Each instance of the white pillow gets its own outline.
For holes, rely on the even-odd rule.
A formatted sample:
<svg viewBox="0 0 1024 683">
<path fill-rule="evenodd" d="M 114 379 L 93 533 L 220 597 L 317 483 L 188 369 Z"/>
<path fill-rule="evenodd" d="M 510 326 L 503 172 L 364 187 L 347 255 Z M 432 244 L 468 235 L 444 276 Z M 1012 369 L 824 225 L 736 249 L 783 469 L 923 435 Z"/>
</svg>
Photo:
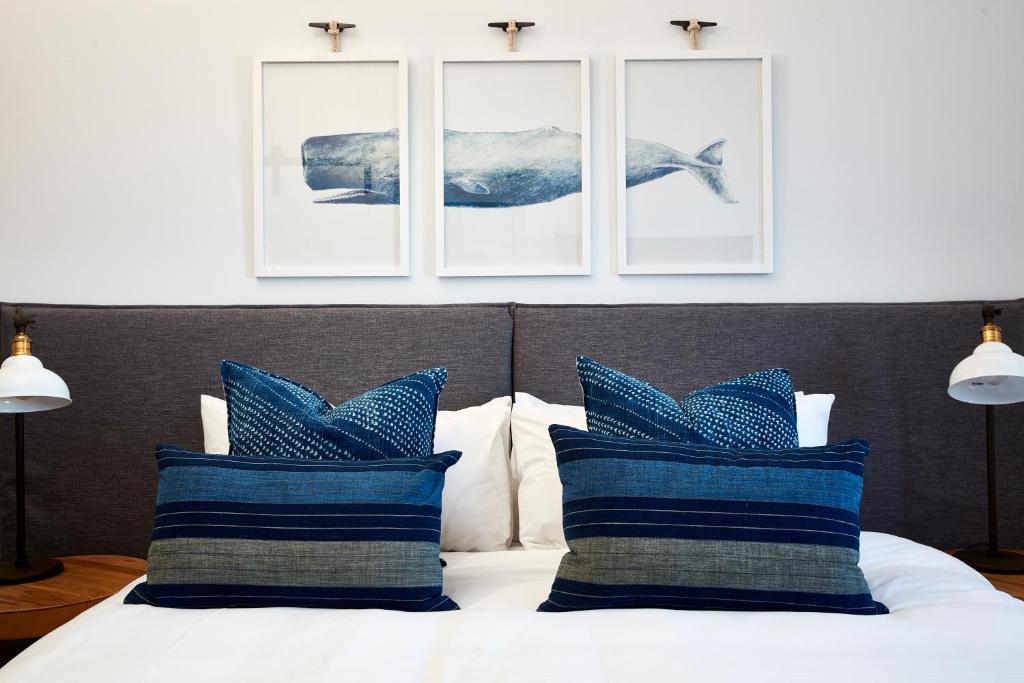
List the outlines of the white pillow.
<svg viewBox="0 0 1024 683">
<path fill-rule="evenodd" d="M 516 392 L 512 413 L 512 453 L 513 477 L 518 486 L 519 540 L 525 548 L 559 548 L 566 547 L 562 525 L 562 488 L 558 474 L 554 451 L 547 429 L 550 424 L 561 424 L 586 430 L 586 418 L 584 407 L 549 404 L 527 393 Z M 831 407 L 835 397 L 831 394 L 807 394 L 795 392 L 800 447 L 820 446 L 827 444 L 828 424 Z"/>
<path fill-rule="evenodd" d="M 513 530 L 510 441 L 511 397 L 506 396 L 494 399 L 483 405 L 455 411 L 438 411 L 434 441 L 436 452 L 459 449 L 463 454 L 458 463 L 447 471 L 442 496 L 441 549 L 453 551 L 481 551 L 504 550 L 511 544 Z"/>
<path fill-rule="evenodd" d="M 456 411 L 438 411 L 435 432 L 435 451 L 458 450 L 464 453 L 458 464 L 447 471 L 442 496 L 441 549 L 453 551 L 488 551 L 506 549 L 511 541 L 513 524 L 510 461 L 510 438 L 511 398 L 507 396 L 494 399 L 483 405 Z M 226 401 L 203 394 L 201 404 L 205 452 L 227 455 L 229 448 Z"/>
<path fill-rule="evenodd" d="M 518 533 L 521 544 L 528 549 L 566 547 L 562 526 L 562 488 L 557 469 L 554 450 L 548 431 L 549 425 L 557 423 L 586 430 L 586 418 L 583 406 L 549 404 L 529 394 L 516 392 L 512 412 L 512 455 L 513 477 L 518 486 Z"/>
<path fill-rule="evenodd" d="M 229 444 L 226 400 L 206 395 L 201 395 L 201 413 L 204 437 L 204 452 L 214 454 L 229 454 Z"/>
<path fill-rule="evenodd" d="M 828 444 L 828 427 L 831 408 L 835 399 L 835 394 L 805 394 L 801 390 L 795 393 L 796 399 L 797 424 L 799 444 L 801 448 L 823 446 Z"/>
</svg>

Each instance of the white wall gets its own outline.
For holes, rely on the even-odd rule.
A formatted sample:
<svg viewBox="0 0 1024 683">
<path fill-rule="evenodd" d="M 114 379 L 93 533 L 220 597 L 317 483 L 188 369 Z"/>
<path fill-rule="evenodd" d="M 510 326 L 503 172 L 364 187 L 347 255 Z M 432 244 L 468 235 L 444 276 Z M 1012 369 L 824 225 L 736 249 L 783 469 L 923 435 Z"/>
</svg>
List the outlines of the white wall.
<svg viewBox="0 0 1024 683">
<path fill-rule="evenodd" d="M 1024 4 L 1019 0 L 695 0 L 683 4 L 661 0 L 520 0 L 503 4 L 465 0 L 329 2 L 325 0 L 3 0 L 0 17 L 0 300 L 94 303 L 286 303 L 520 301 L 529 302 L 872 301 L 1024 297 L 1024 53 L 1020 41 Z M 707 49 L 756 48 L 774 51 L 776 274 L 756 276 L 616 276 L 612 267 L 614 59 L 615 51 L 685 49 L 685 34 L 666 23 L 689 12 L 722 24 L 703 38 Z M 484 24 L 511 15 L 540 24 L 521 36 L 522 51 L 582 51 L 592 55 L 594 275 L 590 277 L 441 280 L 432 276 L 432 57 L 435 52 L 503 50 L 503 36 Z M 326 37 L 304 24 L 334 17 L 360 25 L 343 36 L 343 48 L 352 51 L 405 50 L 410 58 L 412 169 L 412 277 L 396 279 L 255 279 L 251 274 L 251 60 L 253 53 L 326 51 Z"/>
</svg>

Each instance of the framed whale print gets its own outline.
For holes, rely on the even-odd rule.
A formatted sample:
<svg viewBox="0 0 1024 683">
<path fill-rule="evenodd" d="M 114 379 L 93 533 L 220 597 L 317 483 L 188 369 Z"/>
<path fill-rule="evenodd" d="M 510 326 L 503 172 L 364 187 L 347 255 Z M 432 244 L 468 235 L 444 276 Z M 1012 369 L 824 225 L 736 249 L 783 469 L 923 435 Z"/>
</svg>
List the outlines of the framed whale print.
<svg viewBox="0 0 1024 683">
<path fill-rule="evenodd" d="M 770 54 L 695 51 L 674 55 L 620 56 L 617 61 L 617 259 L 619 274 L 768 273 L 773 271 L 771 67 Z"/>
<path fill-rule="evenodd" d="M 589 64 L 586 58 L 507 53 L 480 57 L 437 56 L 435 63 L 435 246 L 436 274 L 443 276 L 583 275 L 590 273 L 590 157 Z"/>
<path fill-rule="evenodd" d="M 406 57 L 332 54 L 306 58 L 256 58 L 254 65 L 254 123 L 253 170 L 254 274 L 258 277 L 332 276 L 403 276 L 409 273 L 407 70 Z"/>
</svg>

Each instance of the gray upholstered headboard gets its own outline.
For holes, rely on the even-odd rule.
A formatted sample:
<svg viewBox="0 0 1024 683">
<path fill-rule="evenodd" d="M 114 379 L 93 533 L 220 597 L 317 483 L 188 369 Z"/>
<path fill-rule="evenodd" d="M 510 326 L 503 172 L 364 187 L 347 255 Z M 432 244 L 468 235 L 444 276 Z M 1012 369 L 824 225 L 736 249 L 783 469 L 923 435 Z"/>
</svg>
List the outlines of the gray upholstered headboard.
<svg viewBox="0 0 1024 683">
<path fill-rule="evenodd" d="M 985 539 L 985 496 L 983 411 L 948 399 L 944 391 L 949 371 L 973 347 L 980 322 L 980 302 L 916 304 L 699 305 L 547 306 L 501 304 L 432 306 L 208 307 L 109 307 L 28 305 L 40 323 L 33 334 L 39 357 L 68 381 L 74 401 L 72 407 L 27 418 L 29 550 L 43 554 L 114 553 L 146 555 L 156 479 L 151 446 L 160 440 L 200 449 L 202 442 L 198 395 L 220 395 L 218 361 L 228 357 L 265 367 L 308 384 L 333 399 L 344 398 L 411 371 L 437 364 L 450 368 L 441 408 L 466 407 L 515 390 L 531 392 L 551 402 L 580 403 L 573 359 L 580 352 L 650 380 L 676 395 L 708 383 L 769 366 L 789 367 L 799 390 L 837 393 L 830 426 L 833 440 L 860 435 L 872 443 L 863 508 L 864 526 L 940 546 L 964 545 Z M 1024 545 L 1024 405 L 998 409 L 1002 536 L 1007 544 Z M 11 549 L 13 532 L 12 419 L 1 416 L 3 548 Z M 1004 302 L 1000 321 L 1012 346 L 1024 347 L 1024 301 Z M 11 338 L 13 305 L 0 304 L 0 343 Z"/>
<path fill-rule="evenodd" d="M 467 407 L 510 392 L 512 321 L 509 304 L 463 306 L 393 307 L 334 306 L 322 307 L 95 307 L 30 305 L 39 325 L 32 332 L 35 354 L 68 383 L 74 403 L 65 409 L 26 417 L 26 459 L 29 550 L 44 554 L 115 553 L 146 557 L 156 486 L 153 445 L 160 441 L 202 450 L 202 428 L 199 413 L 199 394 L 223 396 L 219 376 L 219 362 L 227 357 L 276 371 L 318 390 L 328 399 L 341 400 L 423 367 L 447 366 L 450 381 L 441 396 L 441 409 Z M 13 549 L 13 419 L 0 421 L 0 449 L 3 453 L 3 549 Z M 0 304 L 0 338 L 7 341 L 13 334 L 13 306 Z"/>
<path fill-rule="evenodd" d="M 871 442 L 862 507 L 863 528 L 889 532 L 945 548 L 986 540 L 984 410 L 949 399 L 946 391 L 950 370 L 978 344 L 982 304 L 978 302 L 887 304 L 805 304 L 597 306 L 517 306 L 515 318 L 513 386 L 552 402 L 580 402 L 572 357 L 581 353 L 652 382 L 676 397 L 701 386 L 766 367 L 790 368 L 796 390 L 837 394 L 830 422 L 830 440 L 861 437 Z M 1024 404 L 1000 407 L 996 417 L 999 470 L 1001 537 L 1005 543 L 1024 545 Z M 1000 320 L 1010 344 L 1024 349 L 1024 301 L 1003 302 Z"/>
</svg>

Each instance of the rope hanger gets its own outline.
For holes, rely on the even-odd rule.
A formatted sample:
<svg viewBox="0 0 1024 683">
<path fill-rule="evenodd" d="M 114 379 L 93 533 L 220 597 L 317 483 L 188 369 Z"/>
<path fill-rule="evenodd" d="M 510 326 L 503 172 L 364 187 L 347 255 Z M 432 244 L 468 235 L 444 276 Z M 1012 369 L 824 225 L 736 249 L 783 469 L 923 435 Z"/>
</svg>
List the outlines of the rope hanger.
<svg viewBox="0 0 1024 683">
<path fill-rule="evenodd" d="M 717 22 L 707 21 L 701 21 L 695 18 L 691 18 L 687 20 L 671 20 L 670 25 L 679 26 L 685 29 L 689 35 L 690 48 L 694 50 L 700 50 L 699 39 L 699 32 L 704 28 L 717 26 Z"/>
<path fill-rule="evenodd" d="M 506 34 L 506 47 L 509 52 L 517 52 L 516 40 L 518 32 L 525 28 L 536 26 L 535 22 L 521 21 L 511 19 L 506 21 L 488 22 L 489 27 L 502 29 Z"/>
<path fill-rule="evenodd" d="M 335 20 L 327 22 L 312 22 L 308 24 L 309 27 L 323 29 L 328 35 L 330 39 L 330 52 L 335 53 L 340 52 L 340 43 L 341 33 L 347 29 L 356 28 L 355 24 L 339 22 Z"/>
</svg>

